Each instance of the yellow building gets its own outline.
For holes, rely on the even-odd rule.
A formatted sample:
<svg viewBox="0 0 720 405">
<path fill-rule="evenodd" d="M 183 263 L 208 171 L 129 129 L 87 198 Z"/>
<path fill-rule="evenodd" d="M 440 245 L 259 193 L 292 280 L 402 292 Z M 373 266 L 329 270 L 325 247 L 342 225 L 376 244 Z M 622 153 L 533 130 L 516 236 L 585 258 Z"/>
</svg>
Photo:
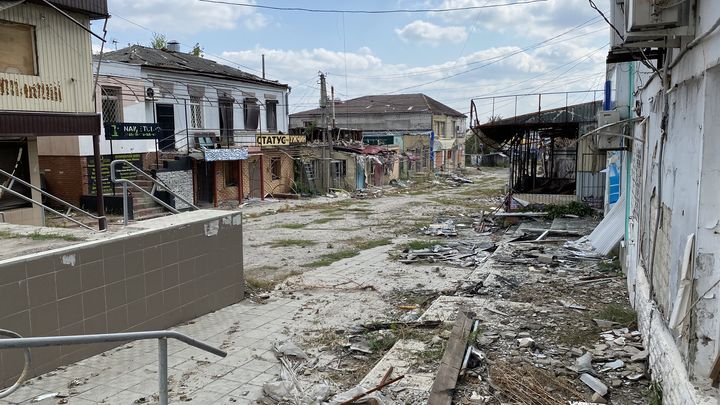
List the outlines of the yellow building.
<svg viewBox="0 0 720 405">
<path fill-rule="evenodd" d="M 93 97 L 92 53 L 89 29 L 91 19 L 107 18 L 107 2 L 103 0 L 51 0 L 49 5 L 40 1 L 10 2 L 6 5 L 0 5 L 0 170 L 40 187 L 41 175 L 39 155 L 65 155 L 75 153 L 80 149 L 77 135 L 100 135 L 100 117 L 95 112 Z M 11 183 L 10 176 L 0 173 L 0 221 L 41 225 L 43 221 L 42 209 L 28 202 L 27 197 L 40 202 L 41 195 L 17 182 Z"/>
</svg>

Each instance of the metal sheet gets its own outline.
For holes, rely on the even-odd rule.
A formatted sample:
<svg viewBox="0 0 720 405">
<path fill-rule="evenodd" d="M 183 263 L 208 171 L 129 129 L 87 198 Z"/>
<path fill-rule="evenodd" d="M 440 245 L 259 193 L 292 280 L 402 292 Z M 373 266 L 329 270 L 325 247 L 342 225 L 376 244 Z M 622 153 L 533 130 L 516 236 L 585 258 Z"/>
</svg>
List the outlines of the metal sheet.
<svg viewBox="0 0 720 405">
<path fill-rule="evenodd" d="M 606 255 L 621 241 L 624 236 L 624 230 L 626 206 L 624 195 L 621 195 L 619 201 L 615 204 L 602 221 L 598 225 L 588 237 L 591 244 L 596 251 L 601 254 Z"/>
<path fill-rule="evenodd" d="M 13 137 L 22 136 L 63 136 L 96 135 L 100 135 L 100 115 L 96 113 L 61 113 L 6 111 L 0 111 L 0 138 L 7 136 Z"/>
</svg>

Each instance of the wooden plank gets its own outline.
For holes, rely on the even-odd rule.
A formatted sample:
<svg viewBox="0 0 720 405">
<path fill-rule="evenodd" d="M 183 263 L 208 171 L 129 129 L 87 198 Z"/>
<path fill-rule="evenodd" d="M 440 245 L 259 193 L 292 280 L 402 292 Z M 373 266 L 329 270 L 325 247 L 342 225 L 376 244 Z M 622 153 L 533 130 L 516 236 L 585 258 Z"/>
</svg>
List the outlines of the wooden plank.
<svg viewBox="0 0 720 405">
<path fill-rule="evenodd" d="M 715 360 L 713 367 L 711 371 L 710 376 L 712 382 L 712 386 L 716 388 L 717 388 L 720 382 L 720 354 Z"/>
<path fill-rule="evenodd" d="M 462 364 L 469 337 L 471 330 L 474 315 L 470 314 L 462 307 L 458 312 L 455 323 L 430 393 L 428 405 L 447 405 L 451 404 L 454 391 Z"/>
</svg>

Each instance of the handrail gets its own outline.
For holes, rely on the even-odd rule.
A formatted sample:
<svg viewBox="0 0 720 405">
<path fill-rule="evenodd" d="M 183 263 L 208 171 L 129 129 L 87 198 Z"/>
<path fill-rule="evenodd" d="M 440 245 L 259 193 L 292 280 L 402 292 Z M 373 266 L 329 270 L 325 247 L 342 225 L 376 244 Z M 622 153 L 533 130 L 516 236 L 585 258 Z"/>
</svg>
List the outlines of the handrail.
<svg viewBox="0 0 720 405">
<path fill-rule="evenodd" d="M 161 331 L 151 331 L 81 335 L 34 337 L 23 338 L 19 337 L 4 339 L 0 339 L 0 349 L 25 349 L 25 369 L 14 385 L 4 391 L 0 391 L 0 398 L 6 397 L 19 388 L 27 374 L 30 361 L 29 348 L 85 344 L 132 341 L 154 339 L 158 339 L 159 356 L 159 401 L 161 405 L 168 405 L 167 368 L 167 339 L 173 339 L 224 358 L 228 353 L 176 331 L 163 330 Z M 7 332 L 12 335 L 20 336 L 13 332 L 0 330 L 0 332 Z"/>
<path fill-rule="evenodd" d="M 96 216 L 61 199 L 5 171 L 0 169 L 0 175 L 7 177 L 11 180 L 8 186 L 0 184 L 0 189 L 4 190 L 25 201 L 39 206 L 46 210 L 51 212 L 75 223 L 89 230 L 94 231 L 96 230 L 71 217 L 69 215 L 71 211 L 75 211 L 92 218 L 98 221 L 99 228 L 102 228 L 102 224 L 106 222 L 106 216 Z M 47 206 L 40 202 L 26 196 L 12 189 L 13 182 L 16 182 L 40 193 L 44 196 L 67 207 L 68 209 L 66 214 L 64 214 Z M 101 233 L 106 229 L 98 229 Z"/>
<path fill-rule="evenodd" d="M 174 214 L 179 214 L 178 210 L 156 197 L 153 193 L 149 192 L 130 180 L 116 177 L 116 166 L 124 164 L 132 168 L 136 173 L 149 180 L 153 183 L 153 189 L 158 186 L 164 189 L 173 196 L 195 210 L 199 210 L 199 208 L 178 194 L 171 190 L 168 186 L 149 175 L 131 163 L 126 160 L 113 160 L 110 165 L 110 172 L 111 182 L 115 184 L 122 184 L 123 188 L 123 221 L 126 226 L 129 220 L 128 199 L 128 185 L 132 186 L 148 196 L 154 201 L 167 209 Z"/>
</svg>

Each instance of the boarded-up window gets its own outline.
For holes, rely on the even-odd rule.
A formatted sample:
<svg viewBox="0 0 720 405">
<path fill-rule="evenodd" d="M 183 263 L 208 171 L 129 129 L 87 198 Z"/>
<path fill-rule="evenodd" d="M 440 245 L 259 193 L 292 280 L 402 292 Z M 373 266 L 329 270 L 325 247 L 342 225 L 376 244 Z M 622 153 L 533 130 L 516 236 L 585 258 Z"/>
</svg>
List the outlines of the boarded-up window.
<svg viewBox="0 0 720 405">
<path fill-rule="evenodd" d="M 35 43 L 34 27 L 29 25 L 19 24 L 0 20 L 0 72 L 15 74 L 32 75 L 37 75 L 37 69 Z"/>
<path fill-rule="evenodd" d="M 279 180 L 281 177 L 281 159 L 277 157 L 273 157 L 270 161 L 272 180 Z"/>
<path fill-rule="evenodd" d="M 117 87 L 110 87 L 102 86 L 101 90 L 102 110 L 103 122 L 108 123 L 113 123 L 122 122 L 122 104 L 121 89 Z"/>
<path fill-rule="evenodd" d="M 201 97 L 195 96 L 190 96 L 190 114 L 191 128 L 198 129 L 203 128 L 203 113 L 202 115 L 203 108 L 202 101 Z"/>
</svg>

